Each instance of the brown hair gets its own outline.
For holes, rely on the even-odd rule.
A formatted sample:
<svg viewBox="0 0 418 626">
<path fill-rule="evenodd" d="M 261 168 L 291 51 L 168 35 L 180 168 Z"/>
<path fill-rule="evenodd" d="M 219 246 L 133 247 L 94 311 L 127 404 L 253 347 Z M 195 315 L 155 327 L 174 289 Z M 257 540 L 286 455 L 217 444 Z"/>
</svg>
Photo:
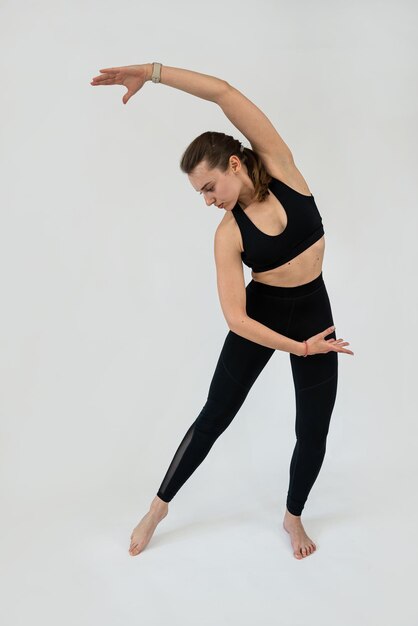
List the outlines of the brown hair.
<svg viewBox="0 0 418 626">
<path fill-rule="evenodd" d="M 180 163 L 180 169 L 185 173 L 190 174 L 199 163 L 204 160 L 207 162 L 209 169 L 219 168 L 223 172 L 227 171 L 229 164 L 229 160 L 232 155 L 236 155 L 247 166 L 248 174 L 254 185 L 256 197 L 257 201 L 262 202 L 268 195 L 268 184 L 271 180 L 271 176 L 267 172 L 265 167 L 258 154 L 251 149 L 246 147 L 241 151 L 241 142 L 230 135 L 224 133 L 207 131 L 195 138 L 186 149 L 181 158 Z"/>
</svg>

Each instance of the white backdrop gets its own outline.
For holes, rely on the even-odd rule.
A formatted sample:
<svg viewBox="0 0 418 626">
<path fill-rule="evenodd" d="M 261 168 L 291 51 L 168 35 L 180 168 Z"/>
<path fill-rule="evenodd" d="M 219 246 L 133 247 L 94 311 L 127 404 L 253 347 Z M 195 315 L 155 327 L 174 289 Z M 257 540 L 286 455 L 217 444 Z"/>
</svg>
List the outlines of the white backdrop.
<svg viewBox="0 0 418 626">
<path fill-rule="evenodd" d="M 411 626 L 418 622 L 412 579 L 418 506 L 414 479 L 417 473 L 415 387 L 416 370 L 417 94 L 417 6 L 413 1 L 221 2 L 52 2 L 0 1 L 1 72 L 1 306 L 0 311 L 1 423 L 0 492 L 3 516 L 0 569 L 7 598 L 1 610 L 8 626 L 24 624 L 135 624 L 139 618 L 148 624 L 253 624 L 255 620 L 288 625 L 352 623 Z M 127 554 L 130 534 L 157 491 L 178 444 L 204 404 L 217 359 L 228 329 L 217 298 L 213 235 L 222 215 L 195 192 L 178 165 L 183 151 L 196 136 L 207 130 L 224 131 L 249 144 L 215 104 L 161 84 L 148 83 L 123 106 L 124 86 L 94 87 L 89 84 L 100 68 L 153 61 L 217 76 L 235 86 L 265 112 L 291 149 L 322 214 L 327 242 L 323 269 L 338 335 L 348 341 L 355 356 L 339 354 L 339 384 L 323 466 L 303 513 L 306 528 L 319 550 L 301 563 L 294 558 L 282 526 L 294 438 L 294 393 L 288 353 L 276 352 L 228 429 L 177 495 L 147 550 L 134 559 Z M 351 605 L 340 607 L 349 592 Z"/>
</svg>

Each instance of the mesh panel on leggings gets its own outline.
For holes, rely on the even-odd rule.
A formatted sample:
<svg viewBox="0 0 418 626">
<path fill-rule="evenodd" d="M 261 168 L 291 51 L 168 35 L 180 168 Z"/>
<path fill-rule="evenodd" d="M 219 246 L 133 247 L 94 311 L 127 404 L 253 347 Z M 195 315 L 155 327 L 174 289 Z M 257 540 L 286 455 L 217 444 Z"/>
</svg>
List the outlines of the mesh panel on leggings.
<svg viewBox="0 0 418 626">
<path fill-rule="evenodd" d="M 195 428 L 195 423 L 193 423 L 188 430 L 185 435 L 176 452 L 164 478 L 159 490 L 157 494 L 161 499 L 168 502 L 171 497 L 167 498 L 165 491 L 180 462 L 184 455 L 185 451 L 189 445 L 193 437 L 194 432 Z"/>
</svg>

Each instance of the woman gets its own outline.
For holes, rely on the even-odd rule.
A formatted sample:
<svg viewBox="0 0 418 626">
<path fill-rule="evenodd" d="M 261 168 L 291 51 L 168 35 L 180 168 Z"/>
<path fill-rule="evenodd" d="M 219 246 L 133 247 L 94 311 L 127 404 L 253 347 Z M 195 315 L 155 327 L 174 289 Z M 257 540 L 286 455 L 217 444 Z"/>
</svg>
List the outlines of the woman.
<svg viewBox="0 0 418 626">
<path fill-rule="evenodd" d="M 322 266 L 325 243 L 321 217 L 305 180 L 295 164 L 291 151 L 265 115 L 241 93 L 227 82 L 212 76 L 155 63 L 106 68 L 90 82 L 93 86 L 120 84 L 128 88 L 123 98 L 124 105 L 148 81 L 159 82 L 218 104 L 231 122 L 251 142 L 251 148 L 244 148 L 238 140 L 222 133 L 204 132 L 189 145 L 182 157 L 180 166 L 196 191 L 204 195 L 205 203 L 225 210 L 215 234 L 215 257 L 220 304 L 229 329 L 210 384 L 207 400 L 195 422 L 190 426 L 178 448 L 149 510 L 132 532 L 129 553 L 136 556 L 147 546 L 157 525 L 168 514 L 168 503 L 204 459 L 217 438 L 228 426 L 242 405 L 250 389 L 275 350 L 289 352 L 296 397 L 296 442 L 290 465 L 290 478 L 283 527 L 290 535 L 294 556 L 301 559 L 313 553 L 316 547 L 305 531 L 301 521 L 301 513 L 324 459 L 329 424 L 336 396 L 338 369 L 337 353 L 355 354 L 345 348 L 349 343 L 336 338 L 330 303 L 322 274 Z M 252 268 L 252 280 L 245 286 L 242 262 Z"/>
</svg>

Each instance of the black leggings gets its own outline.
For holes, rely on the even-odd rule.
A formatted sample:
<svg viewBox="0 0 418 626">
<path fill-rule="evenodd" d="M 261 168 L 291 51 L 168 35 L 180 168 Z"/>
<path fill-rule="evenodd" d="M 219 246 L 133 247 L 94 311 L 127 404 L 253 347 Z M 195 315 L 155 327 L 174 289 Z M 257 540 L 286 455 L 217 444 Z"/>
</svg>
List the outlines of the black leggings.
<svg viewBox="0 0 418 626">
<path fill-rule="evenodd" d="M 214 373 L 206 402 L 197 418 L 187 431 L 177 450 L 157 493 L 162 500 L 169 502 L 204 459 L 216 440 L 229 425 L 239 410 L 252 386 L 275 350 L 261 345 L 229 331 L 224 342 Z M 338 373 L 338 352 L 331 352 L 300 357 L 289 353 L 295 389 L 296 411 L 296 443 L 290 463 L 290 479 L 286 505 L 291 514 L 300 515 L 313 485 L 318 475 L 325 455 L 327 434 L 336 396 Z M 251 280 L 246 287 L 246 309 L 249 316 L 279 333 L 298 341 L 302 341 L 334 325 L 329 299 L 322 273 L 311 282 L 293 287 L 275 287 Z M 336 338 L 335 330 L 325 338 Z"/>
</svg>

